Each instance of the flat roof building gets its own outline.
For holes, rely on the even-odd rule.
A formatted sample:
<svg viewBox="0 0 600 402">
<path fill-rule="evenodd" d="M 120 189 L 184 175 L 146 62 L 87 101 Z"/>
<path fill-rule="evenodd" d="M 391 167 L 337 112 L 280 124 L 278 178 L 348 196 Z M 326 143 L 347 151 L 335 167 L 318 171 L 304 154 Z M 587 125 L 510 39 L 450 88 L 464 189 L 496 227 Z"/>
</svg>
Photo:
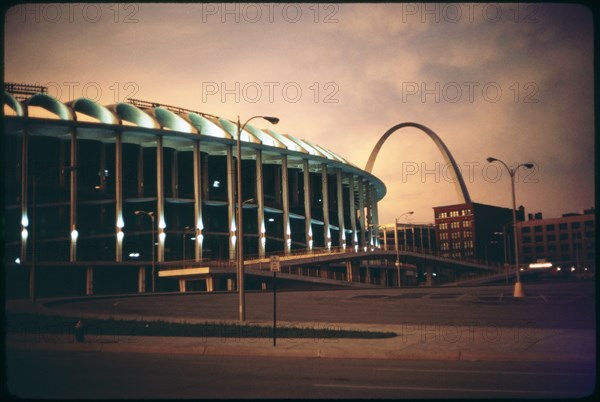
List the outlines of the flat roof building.
<svg viewBox="0 0 600 402">
<path fill-rule="evenodd" d="M 436 242 L 440 255 L 444 257 L 462 259 L 462 258 L 483 260 L 487 262 L 508 263 L 514 259 L 510 247 L 513 237 L 512 232 L 512 209 L 471 202 L 462 204 L 434 207 L 436 234 Z M 522 206 L 517 212 L 517 220 L 523 220 L 524 209 Z"/>
<path fill-rule="evenodd" d="M 543 219 L 541 213 L 537 215 L 538 219 L 531 219 L 525 222 L 518 223 L 519 241 L 523 264 L 535 263 L 540 261 L 551 262 L 555 269 L 558 267 L 569 272 L 582 273 L 595 271 L 595 209 L 591 208 L 580 213 L 572 213 L 564 214 L 560 217 Z"/>
</svg>

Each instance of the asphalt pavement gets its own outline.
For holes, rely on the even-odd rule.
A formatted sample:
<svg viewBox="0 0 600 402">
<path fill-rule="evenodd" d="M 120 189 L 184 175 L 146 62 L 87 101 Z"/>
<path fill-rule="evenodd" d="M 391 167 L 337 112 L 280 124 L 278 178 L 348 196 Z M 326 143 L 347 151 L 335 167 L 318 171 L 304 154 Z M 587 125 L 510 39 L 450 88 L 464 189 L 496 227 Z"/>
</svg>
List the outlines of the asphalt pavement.
<svg viewBox="0 0 600 402">
<path fill-rule="evenodd" d="M 320 312 L 318 321 L 278 320 L 278 328 L 284 327 L 395 332 L 396 337 L 380 339 L 305 338 L 301 339 L 277 338 L 275 347 L 272 338 L 250 338 L 243 336 L 244 325 L 272 326 L 272 320 L 251 319 L 242 323 L 234 319 L 203 318 L 200 310 L 195 310 L 193 316 L 140 314 L 139 310 L 134 314 L 118 314 L 118 310 L 96 312 L 92 309 L 79 309 L 77 300 L 71 300 L 67 303 L 59 303 L 55 300 L 43 300 L 33 305 L 29 300 L 8 300 L 6 304 L 6 311 L 97 318 L 157 320 L 188 323 L 217 322 L 236 325 L 240 332 L 240 336 L 216 337 L 179 337 L 86 335 L 84 342 L 77 342 L 72 334 L 26 333 L 7 333 L 7 347 L 21 349 L 183 354 L 213 356 L 275 356 L 292 357 L 426 360 L 503 361 L 543 361 L 596 362 L 596 329 L 588 325 L 580 327 L 567 326 L 563 329 L 555 325 L 549 327 L 528 325 L 526 321 L 518 321 L 516 325 L 499 325 L 492 321 L 471 323 L 467 320 L 457 321 L 405 321 L 394 324 L 371 322 L 338 322 L 333 315 L 327 321 L 322 319 L 325 312 Z M 527 296 L 531 302 L 545 303 L 543 294 Z M 122 297 L 96 299 L 114 304 L 128 298 Z M 442 297 L 432 297 L 439 303 L 437 308 L 442 308 L 448 301 Z M 373 295 L 373 290 L 356 291 L 350 295 Z M 313 298 L 325 298 L 330 292 L 312 293 Z M 153 299 L 159 295 L 134 299 L 138 302 L 145 300 L 151 304 Z M 396 293 L 383 292 L 375 294 L 388 295 Z M 438 294 L 438 290 L 431 289 L 431 294 Z M 91 301 L 89 297 L 80 299 L 85 302 Z M 385 315 L 385 310 L 380 310 L 381 315 Z M 469 290 L 466 294 L 473 294 L 473 290 Z"/>
</svg>

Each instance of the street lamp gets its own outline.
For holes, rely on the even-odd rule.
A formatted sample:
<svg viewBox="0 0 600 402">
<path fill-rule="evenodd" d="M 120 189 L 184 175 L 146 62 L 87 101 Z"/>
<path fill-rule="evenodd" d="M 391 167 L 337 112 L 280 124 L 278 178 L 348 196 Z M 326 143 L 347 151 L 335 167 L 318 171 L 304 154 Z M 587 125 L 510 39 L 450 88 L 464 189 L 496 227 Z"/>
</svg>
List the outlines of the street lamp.
<svg viewBox="0 0 600 402">
<path fill-rule="evenodd" d="M 238 115 L 237 124 L 237 138 L 236 142 L 237 148 L 237 243 L 237 275 L 239 298 L 239 317 L 240 321 L 245 321 L 245 305 L 244 282 L 243 251 L 242 209 L 242 174 L 241 151 L 241 134 L 248 123 L 255 118 L 262 118 L 275 125 L 279 122 L 279 118 L 267 116 L 254 116 L 250 118 L 242 125 L 240 125 L 240 119 Z"/>
<path fill-rule="evenodd" d="M 398 234 L 398 223 L 400 219 L 401 218 L 406 215 L 411 215 L 415 212 L 414 211 L 410 211 L 402 214 L 398 217 L 395 219 L 394 236 L 395 240 L 396 258 L 396 262 L 398 281 L 398 287 L 401 287 L 401 279 L 400 264 L 399 255 Z M 405 235 L 406 237 L 406 232 Z"/>
<path fill-rule="evenodd" d="M 32 218 L 31 222 L 32 232 L 32 239 L 31 243 L 32 247 L 32 251 L 30 273 L 30 281 L 29 285 L 30 289 L 30 295 L 32 303 L 35 304 L 36 302 L 36 235 L 37 228 L 36 221 L 37 199 L 36 198 L 37 186 L 41 178 L 46 174 L 54 170 L 47 170 L 43 172 L 33 176 L 32 179 Z M 61 168 L 61 176 L 67 171 L 71 171 L 76 169 L 76 166 L 69 165 Z"/>
<path fill-rule="evenodd" d="M 151 220 L 152 244 L 151 252 L 152 258 L 151 262 L 152 266 L 152 279 L 151 283 L 152 289 L 152 293 L 156 292 L 155 291 L 155 229 L 154 224 L 155 218 L 153 210 L 149 212 L 147 211 L 136 210 L 134 213 L 136 215 L 144 215 L 148 216 Z"/>
<path fill-rule="evenodd" d="M 511 180 L 512 199 L 513 209 L 512 207 L 514 238 L 514 245 L 516 273 L 516 281 L 513 294 L 514 297 L 523 297 L 525 296 L 522 284 L 520 280 L 519 263 L 519 254 L 516 219 L 516 208 L 515 185 L 514 180 L 515 174 L 520 167 L 524 167 L 527 169 L 531 169 L 534 165 L 531 163 L 519 164 L 513 170 L 504 162 L 496 158 L 488 157 L 487 160 L 489 163 L 496 162 L 500 162 L 507 170 L 510 176 Z"/>
</svg>

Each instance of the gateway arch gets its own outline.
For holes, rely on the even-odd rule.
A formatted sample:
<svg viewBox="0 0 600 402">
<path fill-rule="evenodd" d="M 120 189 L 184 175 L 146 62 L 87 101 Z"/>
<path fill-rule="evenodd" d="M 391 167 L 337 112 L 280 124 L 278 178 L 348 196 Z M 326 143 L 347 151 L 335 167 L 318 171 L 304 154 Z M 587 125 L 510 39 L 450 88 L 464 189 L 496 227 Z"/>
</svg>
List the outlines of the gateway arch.
<svg viewBox="0 0 600 402">
<path fill-rule="evenodd" d="M 434 131 L 423 125 L 412 122 L 405 122 L 396 125 L 389 129 L 379 140 L 373 149 L 368 160 L 365 170 L 371 174 L 378 154 L 385 141 L 396 131 L 405 127 L 413 127 L 419 129 L 427 134 L 431 138 L 442 154 L 447 164 L 451 166 L 456 179 L 454 183 L 458 196 L 462 201 L 462 203 L 470 203 L 471 199 L 460 170 L 449 150 L 440 138 Z"/>
</svg>

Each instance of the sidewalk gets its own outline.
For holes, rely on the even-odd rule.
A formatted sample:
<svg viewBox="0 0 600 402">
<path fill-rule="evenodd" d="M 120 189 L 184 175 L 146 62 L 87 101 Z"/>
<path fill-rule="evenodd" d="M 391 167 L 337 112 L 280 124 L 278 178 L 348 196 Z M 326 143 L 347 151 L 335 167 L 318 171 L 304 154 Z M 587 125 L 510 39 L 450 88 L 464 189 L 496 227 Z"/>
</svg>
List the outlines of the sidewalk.
<svg viewBox="0 0 600 402">
<path fill-rule="evenodd" d="M 397 325 L 386 325 L 310 322 L 277 322 L 278 328 L 286 327 L 343 330 L 381 331 L 397 333 L 397 337 L 381 339 L 308 339 L 277 338 L 275 347 L 271 338 L 221 337 L 185 337 L 115 336 L 87 334 L 83 343 L 76 343 L 73 334 L 24 334 L 6 333 L 7 348 L 77 351 L 183 354 L 206 355 L 229 355 L 318 358 L 354 358 L 377 359 L 499 361 L 594 361 L 596 354 L 596 330 L 552 329 L 505 327 L 419 325 L 408 323 Z M 6 311 L 25 312 L 43 314 L 67 314 L 43 306 L 17 302 L 7 302 Z M 140 317 L 118 316 L 123 319 L 137 319 L 182 322 L 164 317 Z M 221 320 L 217 322 L 237 325 L 241 336 L 245 326 L 237 321 Z M 272 326 L 272 322 L 247 321 L 244 325 L 255 325 Z M 214 322 L 214 320 L 186 319 L 187 323 L 202 322 Z M 91 318 L 109 318 L 101 315 L 85 315 Z"/>
</svg>

